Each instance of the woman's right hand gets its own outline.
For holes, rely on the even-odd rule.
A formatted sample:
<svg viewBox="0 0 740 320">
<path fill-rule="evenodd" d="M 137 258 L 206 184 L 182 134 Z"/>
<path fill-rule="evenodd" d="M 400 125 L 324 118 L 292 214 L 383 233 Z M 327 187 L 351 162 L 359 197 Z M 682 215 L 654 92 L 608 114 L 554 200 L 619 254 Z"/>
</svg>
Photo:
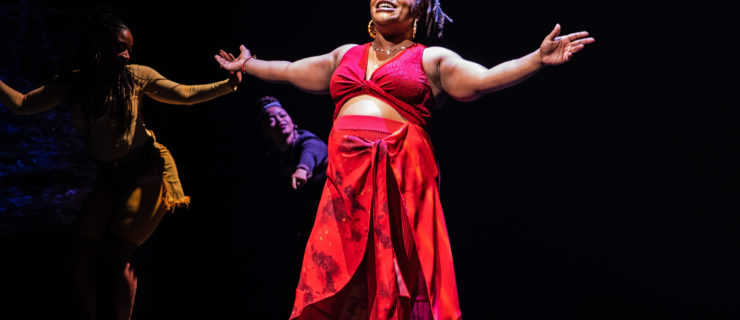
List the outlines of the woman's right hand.
<svg viewBox="0 0 740 320">
<path fill-rule="evenodd" d="M 291 185 L 294 190 L 296 190 L 301 187 L 305 185 L 308 180 L 308 176 L 307 178 L 308 172 L 303 168 L 297 168 L 293 174 L 291 176 L 292 183 Z"/>
<path fill-rule="evenodd" d="M 235 60 L 229 61 L 218 54 L 214 56 L 214 57 L 221 67 L 227 70 L 232 71 L 242 71 L 244 63 L 252 57 L 251 53 L 244 45 L 240 45 L 240 54 Z"/>
</svg>

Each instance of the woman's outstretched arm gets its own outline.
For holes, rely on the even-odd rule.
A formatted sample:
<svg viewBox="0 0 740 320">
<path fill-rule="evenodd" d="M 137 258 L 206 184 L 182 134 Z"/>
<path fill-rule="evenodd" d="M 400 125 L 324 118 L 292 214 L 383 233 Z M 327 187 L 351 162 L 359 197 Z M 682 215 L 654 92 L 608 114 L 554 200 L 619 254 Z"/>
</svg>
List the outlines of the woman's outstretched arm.
<svg viewBox="0 0 740 320">
<path fill-rule="evenodd" d="M 467 101 L 474 100 L 485 94 L 503 89 L 522 82 L 545 66 L 562 64 L 570 60 L 573 54 L 583 49 L 585 45 L 594 42 L 594 38 L 589 37 L 587 32 L 578 32 L 559 37 L 560 26 L 558 23 L 553 30 L 543 41 L 540 48 L 529 54 L 520 58 L 504 62 L 488 69 L 478 64 L 464 59 L 454 52 L 450 50 L 438 47 L 429 48 L 425 55 L 429 54 L 429 59 L 425 63 L 425 70 L 432 75 L 431 80 L 438 88 L 456 100 Z"/>
<path fill-rule="evenodd" d="M 4 82 L 0 81 L 0 102 L 15 114 L 22 115 L 27 115 L 36 114 L 53 108 L 60 104 L 66 96 L 68 91 L 68 86 L 60 83 L 53 82 L 31 91 L 25 94 L 23 94 L 6 85 Z"/>
<path fill-rule="evenodd" d="M 166 78 L 155 70 L 147 66 L 139 65 L 129 65 L 128 67 L 139 81 L 142 81 L 143 92 L 154 100 L 165 103 L 177 105 L 191 105 L 211 100 L 235 91 L 236 89 L 236 83 L 230 79 L 226 79 L 221 81 L 205 84 L 188 85 L 175 82 Z"/>
<path fill-rule="evenodd" d="M 234 61 L 228 61 L 219 55 L 214 56 L 223 68 L 232 71 L 242 71 L 265 81 L 291 84 L 305 91 L 313 93 L 326 93 L 329 89 L 329 81 L 341 58 L 347 50 L 355 45 L 348 44 L 341 46 L 329 53 L 322 55 L 305 58 L 293 62 L 287 61 L 279 61 L 275 60 L 271 61 L 257 59 L 244 45 L 240 46 L 240 56 Z"/>
</svg>

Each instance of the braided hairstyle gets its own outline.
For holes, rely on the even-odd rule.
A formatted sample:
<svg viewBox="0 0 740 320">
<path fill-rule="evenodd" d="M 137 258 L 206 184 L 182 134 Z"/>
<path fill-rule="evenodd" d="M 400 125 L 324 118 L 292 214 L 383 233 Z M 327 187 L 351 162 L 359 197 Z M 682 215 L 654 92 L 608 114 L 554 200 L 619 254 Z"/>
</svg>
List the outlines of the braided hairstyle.
<svg viewBox="0 0 740 320">
<path fill-rule="evenodd" d="M 446 21 L 453 22 L 453 20 L 443 12 L 440 6 L 440 0 L 418 0 L 417 3 L 419 7 L 420 12 L 424 14 L 425 18 L 425 23 L 427 26 L 427 36 L 431 36 L 432 33 L 436 32 L 436 36 L 440 38 L 442 37 L 444 25 Z"/>
<path fill-rule="evenodd" d="M 91 129 L 97 119 L 110 110 L 111 116 L 109 125 L 118 139 L 131 139 L 131 123 L 133 119 L 133 110 L 131 104 L 131 99 L 134 88 L 133 74 L 124 66 L 110 70 L 103 70 L 100 64 L 101 54 L 101 47 L 112 46 L 119 32 L 129 29 L 120 20 L 113 16 L 111 8 L 99 8 L 88 18 L 86 26 L 82 34 L 80 53 L 80 68 L 81 84 L 78 97 L 87 127 L 88 134 L 87 138 L 90 139 Z M 101 79 L 97 77 L 99 72 L 106 72 Z"/>
</svg>

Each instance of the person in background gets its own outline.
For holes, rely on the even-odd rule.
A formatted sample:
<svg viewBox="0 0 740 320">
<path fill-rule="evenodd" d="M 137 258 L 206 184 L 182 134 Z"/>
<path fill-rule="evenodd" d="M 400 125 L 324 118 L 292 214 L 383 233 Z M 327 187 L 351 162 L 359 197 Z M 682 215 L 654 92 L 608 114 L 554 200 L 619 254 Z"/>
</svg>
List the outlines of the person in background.
<svg viewBox="0 0 740 320">
<path fill-rule="evenodd" d="M 0 80 L 0 102 L 14 113 L 20 115 L 30 115 L 46 111 L 63 103 L 68 109 L 72 121 L 85 140 L 87 149 L 97 164 L 98 172 L 95 183 L 72 229 L 73 239 L 73 252 L 70 257 L 74 290 L 70 290 L 74 304 L 71 318 L 84 320 L 99 319 L 129 319 L 132 313 L 137 281 L 130 262 L 133 252 L 151 236 L 165 213 L 189 204 L 190 199 L 183 191 L 174 160 L 167 148 L 157 142 L 152 131 L 145 127 L 141 109 L 141 102 L 144 96 L 169 104 L 188 105 L 207 101 L 234 92 L 241 81 L 241 74 L 232 72 L 227 80 L 201 85 L 183 85 L 169 80 L 148 66 L 129 64 L 134 44 L 131 30 L 112 14 L 111 10 L 103 8 L 90 16 L 81 43 L 79 69 L 72 71 L 41 87 L 24 94 L 18 92 Z M 233 60 L 233 56 L 224 53 L 223 59 Z"/>
<path fill-rule="evenodd" d="M 321 184 L 325 180 L 328 157 L 327 145 L 314 134 L 306 130 L 299 129 L 278 99 L 271 96 L 265 96 L 256 101 L 260 111 L 260 121 L 262 125 L 262 132 L 270 144 L 266 157 L 269 163 L 277 164 L 292 188 L 297 190 L 309 184 Z"/>
</svg>

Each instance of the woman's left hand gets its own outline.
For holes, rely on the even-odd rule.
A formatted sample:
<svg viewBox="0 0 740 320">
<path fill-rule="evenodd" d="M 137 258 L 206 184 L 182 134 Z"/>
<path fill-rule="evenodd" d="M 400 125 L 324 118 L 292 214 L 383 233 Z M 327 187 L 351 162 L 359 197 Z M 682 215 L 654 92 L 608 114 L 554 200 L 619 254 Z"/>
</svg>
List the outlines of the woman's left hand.
<svg viewBox="0 0 740 320">
<path fill-rule="evenodd" d="M 583 49 L 585 45 L 595 42 L 594 37 L 588 37 L 588 32 L 584 31 L 569 34 L 562 36 L 558 36 L 562 27 L 558 23 L 553 30 L 543 41 L 540 47 L 540 53 L 543 65 L 558 65 L 567 62 L 571 59 L 573 54 Z"/>
<path fill-rule="evenodd" d="M 242 79 L 242 75 L 241 72 L 235 71 L 228 71 L 229 77 L 229 81 L 232 86 L 235 86 L 240 83 Z M 219 56 L 223 58 L 224 60 L 229 61 L 233 61 L 237 59 L 230 53 L 228 53 L 222 50 L 219 51 Z"/>
</svg>

